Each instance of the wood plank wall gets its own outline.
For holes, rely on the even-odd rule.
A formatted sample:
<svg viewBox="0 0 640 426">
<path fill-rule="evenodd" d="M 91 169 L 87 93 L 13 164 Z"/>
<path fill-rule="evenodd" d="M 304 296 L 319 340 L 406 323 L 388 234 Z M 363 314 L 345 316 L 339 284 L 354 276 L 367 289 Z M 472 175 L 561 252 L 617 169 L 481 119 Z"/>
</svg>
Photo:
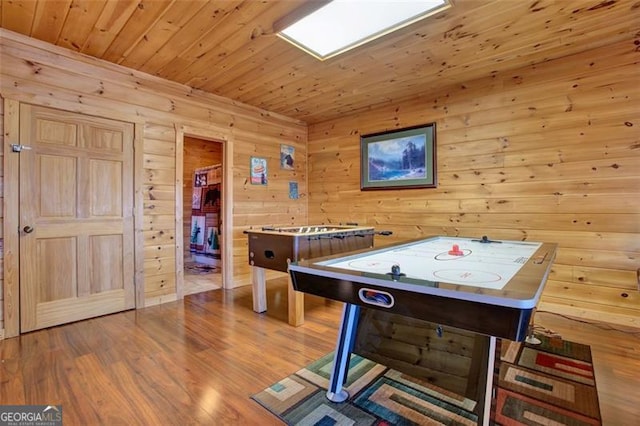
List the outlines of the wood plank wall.
<svg viewBox="0 0 640 426">
<path fill-rule="evenodd" d="M 559 251 L 539 309 L 640 327 L 640 293 L 637 271 L 640 266 L 640 75 L 637 46 L 632 40 L 465 84 L 456 88 L 402 102 L 396 102 L 358 114 L 309 126 L 309 223 L 356 222 L 394 231 L 395 241 L 431 235 L 488 236 L 492 238 L 555 242 L 559 243 Z M 359 191 L 359 135 L 422 124 L 430 122 L 437 124 L 438 188 L 385 191 Z"/>
<path fill-rule="evenodd" d="M 4 280 L 4 240 L 3 227 L 0 227 L 0 340 L 4 339 L 4 286 L 3 288 Z M 4 198 L 2 194 L 4 194 L 4 149 L 0 149 L 0 217 L 0 221 L 4 222 Z M 4 102 L 0 100 L 0 141 L 3 142 L 2 147 L 4 147 Z"/>
<path fill-rule="evenodd" d="M 175 300 L 176 294 L 176 267 L 177 263 L 175 246 L 177 239 L 175 211 L 176 195 L 176 137 L 175 130 L 171 122 L 166 123 L 146 121 L 144 128 L 143 171 L 142 175 L 144 200 L 143 207 L 144 273 L 145 305 L 161 303 L 165 301 Z"/>
<path fill-rule="evenodd" d="M 211 165 L 222 164 L 223 159 L 222 152 L 222 144 L 201 139 L 185 136 L 184 139 L 184 158 L 183 162 L 184 166 L 183 175 L 183 247 L 185 247 L 185 258 L 191 258 L 190 252 L 188 249 L 190 245 L 193 184 L 194 170 L 198 168 L 206 167 Z"/>
<path fill-rule="evenodd" d="M 223 136 L 233 147 L 233 227 L 232 256 L 233 286 L 250 284 L 250 274 L 247 258 L 247 241 L 243 231 L 251 226 L 274 225 L 301 225 L 307 223 L 306 196 L 306 148 L 307 126 L 302 122 L 201 92 L 145 74 L 32 39 L 7 30 L 0 30 L 0 96 L 30 103 L 126 121 L 134 121 L 143 125 L 143 169 L 140 174 L 144 201 L 143 229 L 138 229 L 144 240 L 144 297 L 148 305 L 176 298 L 175 250 L 176 244 L 176 206 L 175 195 L 176 175 L 176 128 L 182 125 L 209 130 Z M 269 183 L 266 187 L 248 184 L 250 158 L 253 154 L 266 157 L 270 168 Z M 295 171 L 279 171 L 280 144 L 292 145 L 297 149 Z M 288 199 L 289 180 L 298 180 L 301 200 Z M 4 192 L 0 190 L 0 203 Z"/>
</svg>

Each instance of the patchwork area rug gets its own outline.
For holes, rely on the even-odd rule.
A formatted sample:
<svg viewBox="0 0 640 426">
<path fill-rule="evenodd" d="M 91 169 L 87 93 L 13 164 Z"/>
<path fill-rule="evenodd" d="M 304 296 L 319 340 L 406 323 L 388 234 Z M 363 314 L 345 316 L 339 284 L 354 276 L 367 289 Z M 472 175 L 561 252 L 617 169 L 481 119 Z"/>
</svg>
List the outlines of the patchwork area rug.
<svg viewBox="0 0 640 426">
<path fill-rule="evenodd" d="M 201 275 L 206 274 L 213 273 L 217 272 L 217 268 L 215 266 L 211 266 L 200 263 L 192 262 L 184 262 L 184 269 L 185 273 L 196 275 Z"/>
<path fill-rule="evenodd" d="M 344 386 L 351 396 L 346 402 L 338 404 L 330 402 L 325 396 L 331 372 L 333 353 L 329 354 L 253 396 L 254 400 L 289 425 L 477 425 L 477 415 L 473 412 L 476 402 L 357 355 L 352 355 L 347 382 Z M 590 346 L 539 336 L 542 342 L 539 346 L 502 340 L 500 354 L 497 354 L 494 383 L 496 397 L 492 404 L 491 418 L 494 425 L 601 425 Z"/>
</svg>

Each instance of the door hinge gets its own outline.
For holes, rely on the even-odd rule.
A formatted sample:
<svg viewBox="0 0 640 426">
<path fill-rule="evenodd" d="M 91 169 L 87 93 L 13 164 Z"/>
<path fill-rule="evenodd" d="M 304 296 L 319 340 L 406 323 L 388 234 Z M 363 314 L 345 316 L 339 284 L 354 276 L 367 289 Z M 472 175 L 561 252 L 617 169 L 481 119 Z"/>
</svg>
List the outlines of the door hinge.
<svg viewBox="0 0 640 426">
<path fill-rule="evenodd" d="M 12 153 L 13 152 L 20 152 L 23 150 L 29 150 L 33 149 L 29 146 L 18 144 L 11 144 Z"/>
</svg>

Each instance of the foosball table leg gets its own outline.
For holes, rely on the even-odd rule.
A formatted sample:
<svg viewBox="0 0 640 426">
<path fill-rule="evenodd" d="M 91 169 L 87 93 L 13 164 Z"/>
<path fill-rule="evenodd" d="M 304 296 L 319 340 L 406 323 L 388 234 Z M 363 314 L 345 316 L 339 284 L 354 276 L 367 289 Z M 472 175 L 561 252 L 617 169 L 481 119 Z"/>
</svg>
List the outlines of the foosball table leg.
<svg viewBox="0 0 640 426">
<path fill-rule="evenodd" d="M 251 266 L 252 291 L 253 307 L 254 312 L 261 313 L 267 311 L 266 290 L 266 282 L 265 271 L 263 267 Z"/>
</svg>

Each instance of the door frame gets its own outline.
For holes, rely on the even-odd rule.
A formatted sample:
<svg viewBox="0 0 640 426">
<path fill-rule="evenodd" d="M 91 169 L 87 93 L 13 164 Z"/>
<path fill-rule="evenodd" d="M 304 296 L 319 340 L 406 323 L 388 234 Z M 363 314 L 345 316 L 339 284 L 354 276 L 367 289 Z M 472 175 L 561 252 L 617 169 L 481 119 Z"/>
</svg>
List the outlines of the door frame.
<svg viewBox="0 0 640 426">
<path fill-rule="evenodd" d="M 4 111 L 3 122 L 4 126 L 3 155 L 4 174 L 3 179 L 4 192 L 2 237 L 4 242 L 3 251 L 4 268 L 3 273 L 3 292 L 2 309 L 4 320 L 4 336 L 0 335 L 0 339 L 20 336 L 19 258 L 19 156 L 12 152 L 11 144 L 20 144 L 20 104 L 25 103 L 89 116 L 93 115 L 82 112 L 28 102 L 23 102 L 9 98 L 4 98 Z M 144 240 L 141 232 L 143 221 L 143 208 L 142 175 L 143 161 L 142 150 L 144 121 L 131 121 L 119 116 L 110 117 L 108 113 L 98 117 L 102 118 L 132 123 L 134 127 L 133 142 L 133 186 L 134 244 L 134 281 L 135 305 L 136 309 L 144 306 L 144 265 L 143 250 Z"/>
<path fill-rule="evenodd" d="M 233 201 L 233 142 L 231 136 L 226 132 L 183 124 L 176 124 L 176 191 L 175 212 L 176 222 L 175 226 L 176 238 L 176 291 L 178 300 L 183 299 L 184 295 L 184 252 L 188 248 L 184 247 L 183 214 L 184 136 L 186 136 L 222 144 L 222 202 L 221 215 L 222 225 L 220 231 L 222 237 L 221 252 L 221 261 L 222 289 L 229 289 L 234 288 L 233 281 L 233 211 L 232 205 Z"/>
</svg>

